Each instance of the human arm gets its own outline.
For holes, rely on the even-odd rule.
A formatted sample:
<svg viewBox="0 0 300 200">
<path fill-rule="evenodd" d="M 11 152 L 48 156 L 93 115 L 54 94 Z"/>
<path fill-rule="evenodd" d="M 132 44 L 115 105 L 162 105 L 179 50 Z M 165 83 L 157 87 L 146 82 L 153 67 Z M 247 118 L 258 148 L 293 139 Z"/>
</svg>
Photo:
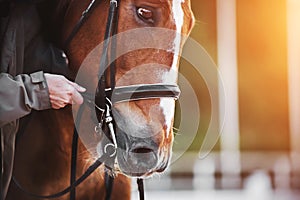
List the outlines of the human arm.
<svg viewBox="0 0 300 200">
<path fill-rule="evenodd" d="M 65 107 L 68 104 L 81 104 L 83 101 L 83 99 L 79 92 L 83 92 L 86 90 L 75 83 L 68 80 L 63 76 L 50 74 L 45 74 L 41 71 L 28 75 L 24 74 L 13 77 L 8 74 L 4 73 L 0 73 L 0 126 L 14 120 L 22 117 L 30 113 L 32 109 L 39 110 L 43 110 L 51 108 L 57 109 Z"/>
<path fill-rule="evenodd" d="M 47 84 L 42 71 L 28 75 L 24 74 L 18 75 L 14 77 L 6 73 L 1 73 L 0 76 L 0 125 L 1 125 L 14 120 L 22 117 L 30 113 L 32 109 L 38 110 L 42 110 L 51 108 L 51 104 L 49 98 L 49 94 Z"/>
</svg>

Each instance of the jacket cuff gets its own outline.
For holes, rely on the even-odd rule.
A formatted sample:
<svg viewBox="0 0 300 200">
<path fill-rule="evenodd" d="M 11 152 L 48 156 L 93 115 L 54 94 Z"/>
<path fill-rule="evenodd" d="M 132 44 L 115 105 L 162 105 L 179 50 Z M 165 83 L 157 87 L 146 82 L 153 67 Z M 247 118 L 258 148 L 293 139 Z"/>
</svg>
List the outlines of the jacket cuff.
<svg viewBox="0 0 300 200">
<path fill-rule="evenodd" d="M 30 74 L 32 84 L 37 85 L 38 85 L 39 89 L 38 92 L 38 96 L 40 107 L 39 109 L 42 110 L 51 108 L 50 98 L 49 95 L 49 91 L 46 79 L 44 75 L 43 71 L 40 71 Z"/>
</svg>

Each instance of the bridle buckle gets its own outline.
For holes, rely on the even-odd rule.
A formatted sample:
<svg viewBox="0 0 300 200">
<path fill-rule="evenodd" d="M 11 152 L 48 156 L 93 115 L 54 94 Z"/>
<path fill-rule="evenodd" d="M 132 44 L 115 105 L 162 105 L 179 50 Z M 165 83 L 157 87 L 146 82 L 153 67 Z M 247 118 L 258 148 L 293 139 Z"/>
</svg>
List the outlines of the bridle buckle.
<svg viewBox="0 0 300 200">
<path fill-rule="evenodd" d="M 118 7 L 118 1 L 116 0 L 110 0 L 110 4 L 115 4 L 115 7 Z"/>
</svg>

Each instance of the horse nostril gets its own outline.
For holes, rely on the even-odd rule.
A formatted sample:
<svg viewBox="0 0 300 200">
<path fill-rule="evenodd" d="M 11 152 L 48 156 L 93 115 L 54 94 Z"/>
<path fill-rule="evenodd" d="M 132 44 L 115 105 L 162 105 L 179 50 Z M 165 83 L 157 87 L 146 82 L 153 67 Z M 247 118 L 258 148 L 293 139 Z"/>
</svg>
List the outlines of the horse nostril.
<svg viewBox="0 0 300 200">
<path fill-rule="evenodd" d="M 153 152 L 153 150 L 149 148 L 143 147 L 139 147 L 141 148 L 136 148 L 131 151 L 131 152 L 136 153 L 140 153 L 144 154 Z"/>
</svg>

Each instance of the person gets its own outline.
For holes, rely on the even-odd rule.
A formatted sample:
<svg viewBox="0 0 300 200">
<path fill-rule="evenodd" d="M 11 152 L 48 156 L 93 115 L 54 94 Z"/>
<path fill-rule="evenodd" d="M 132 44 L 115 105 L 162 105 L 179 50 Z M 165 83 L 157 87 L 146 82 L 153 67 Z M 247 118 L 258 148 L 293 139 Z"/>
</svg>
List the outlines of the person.
<svg viewBox="0 0 300 200">
<path fill-rule="evenodd" d="M 48 42 L 43 38 L 42 25 L 40 17 L 34 2 L 27 3 L 8 0 L 0 0 L 0 84 L 0 139 L 1 149 L 0 154 L 1 158 L 0 187 L 0 199 L 4 200 L 7 192 L 12 175 L 16 136 L 18 129 L 19 119 L 29 114 L 34 110 L 59 109 L 64 107 L 69 104 L 81 104 L 84 100 L 80 93 L 86 91 L 84 88 L 65 78 L 68 74 L 68 62 L 66 57 L 63 52 Z"/>
</svg>

